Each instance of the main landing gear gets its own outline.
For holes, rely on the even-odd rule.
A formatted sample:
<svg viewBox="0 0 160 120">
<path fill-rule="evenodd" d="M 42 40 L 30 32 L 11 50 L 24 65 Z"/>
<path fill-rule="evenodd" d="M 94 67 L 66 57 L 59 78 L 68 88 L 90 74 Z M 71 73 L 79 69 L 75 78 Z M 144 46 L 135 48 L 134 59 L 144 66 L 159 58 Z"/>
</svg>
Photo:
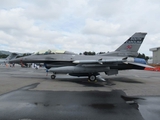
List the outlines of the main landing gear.
<svg viewBox="0 0 160 120">
<path fill-rule="evenodd" d="M 96 75 L 92 75 L 94 74 L 88 76 L 89 81 L 94 82 L 96 82 Z"/>
<path fill-rule="evenodd" d="M 101 81 L 105 82 L 106 80 L 99 75 L 91 74 L 88 76 L 88 81 L 91 82 L 96 82 L 98 81 L 96 80 Z"/>
</svg>

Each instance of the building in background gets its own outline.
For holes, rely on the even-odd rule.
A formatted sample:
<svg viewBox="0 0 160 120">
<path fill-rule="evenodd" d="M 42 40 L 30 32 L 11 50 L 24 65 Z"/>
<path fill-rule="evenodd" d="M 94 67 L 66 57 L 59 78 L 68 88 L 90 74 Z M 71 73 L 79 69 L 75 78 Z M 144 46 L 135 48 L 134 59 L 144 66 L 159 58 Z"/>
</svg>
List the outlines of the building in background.
<svg viewBox="0 0 160 120">
<path fill-rule="evenodd" d="M 153 58 L 153 64 L 160 64 L 160 47 L 154 47 L 156 48 L 152 48 L 149 50 L 153 52 L 153 56 L 152 54 Z"/>
<path fill-rule="evenodd" d="M 149 57 L 148 61 L 146 62 L 149 64 L 153 64 L 153 57 Z"/>
</svg>

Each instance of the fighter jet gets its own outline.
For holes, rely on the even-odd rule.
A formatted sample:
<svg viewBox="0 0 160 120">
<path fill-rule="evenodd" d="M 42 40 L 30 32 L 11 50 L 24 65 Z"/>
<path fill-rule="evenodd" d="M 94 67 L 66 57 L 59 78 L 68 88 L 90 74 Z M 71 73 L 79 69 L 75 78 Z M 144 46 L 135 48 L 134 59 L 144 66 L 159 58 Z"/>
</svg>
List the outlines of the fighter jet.
<svg viewBox="0 0 160 120">
<path fill-rule="evenodd" d="M 5 64 L 9 62 L 9 60 L 14 59 L 19 55 L 16 53 L 11 53 L 8 57 L 4 59 L 0 59 L 0 64 Z"/>
<path fill-rule="evenodd" d="M 144 69 L 147 65 L 135 62 L 134 57 L 132 57 L 137 55 L 137 52 L 143 41 L 147 33 L 136 33 L 132 36 L 125 42 L 115 51 L 114 52 L 100 55 L 96 55 L 92 56 L 88 55 L 79 55 L 71 52 L 65 51 L 53 51 L 49 50 L 45 52 L 39 52 L 36 54 L 29 56 L 16 59 L 12 60 L 10 60 L 10 63 L 44 63 L 45 67 L 47 68 L 49 72 L 53 72 L 53 75 L 51 75 L 51 79 L 55 79 L 56 75 L 57 74 L 61 73 L 68 74 L 72 76 L 77 76 L 79 77 L 84 76 L 88 76 L 89 80 L 94 81 L 95 81 L 100 72 L 105 72 L 106 75 L 113 75 L 118 74 L 119 69 L 120 70 L 133 69 Z"/>
</svg>

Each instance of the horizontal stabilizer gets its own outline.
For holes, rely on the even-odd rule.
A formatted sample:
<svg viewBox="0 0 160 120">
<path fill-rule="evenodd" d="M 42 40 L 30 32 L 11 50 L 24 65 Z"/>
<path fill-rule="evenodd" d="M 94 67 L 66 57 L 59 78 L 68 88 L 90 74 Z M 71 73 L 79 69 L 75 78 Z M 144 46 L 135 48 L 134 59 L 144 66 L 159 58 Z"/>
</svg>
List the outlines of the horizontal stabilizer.
<svg viewBox="0 0 160 120">
<path fill-rule="evenodd" d="M 144 64 L 132 62 L 127 62 L 130 64 L 143 67 L 146 68 L 146 67 L 149 68 L 154 68 L 154 67 Z"/>
</svg>

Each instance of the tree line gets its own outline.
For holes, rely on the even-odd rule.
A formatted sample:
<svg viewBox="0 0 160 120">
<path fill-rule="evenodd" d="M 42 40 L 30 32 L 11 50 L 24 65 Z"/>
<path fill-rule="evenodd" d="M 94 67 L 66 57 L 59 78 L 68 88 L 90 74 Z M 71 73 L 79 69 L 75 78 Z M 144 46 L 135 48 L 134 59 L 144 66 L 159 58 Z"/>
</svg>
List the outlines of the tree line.
<svg viewBox="0 0 160 120">
<path fill-rule="evenodd" d="M 5 54 L 0 54 L 0 58 L 5 58 L 9 56 Z"/>
<path fill-rule="evenodd" d="M 138 58 L 142 58 L 146 60 L 150 59 L 149 58 L 149 56 L 146 56 L 144 53 L 142 54 L 139 53 L 137 57 Z"/>
</svg>

